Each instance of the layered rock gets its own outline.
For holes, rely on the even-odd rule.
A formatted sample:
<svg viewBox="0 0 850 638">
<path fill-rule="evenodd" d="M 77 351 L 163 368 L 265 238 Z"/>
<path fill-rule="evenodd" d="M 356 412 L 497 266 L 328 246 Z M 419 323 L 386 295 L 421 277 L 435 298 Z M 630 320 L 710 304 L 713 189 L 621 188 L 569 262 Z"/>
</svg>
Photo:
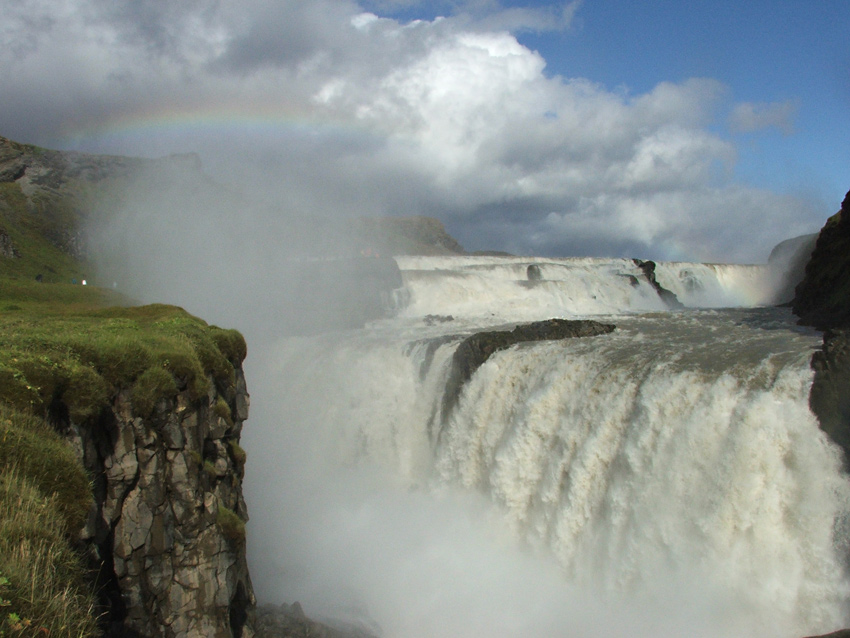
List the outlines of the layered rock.
<svg viewBox="0 0 850 638">
<path fill-rule="evenodd" d="M 810 407 L 818 419 L 822 430 L 844 450 L 845 467 L 850 467 L 850 192 L 848 192 L 838 213 L 829 218 L 817 237 L 814 249 L 805 268 L 805 275 L 795 290 L 795 295 L 791 305 L 801 324 L 813 326 L 825 331 L 822 349 L 813 355 L 811 365 L 815 373 L 809 399 Z M 843 629 L 817 638 L 850 638 L 850 629 Z"/>
<path fill-rule="evenodd" d="M 247 418 L 249 400 L 241 368 L 236 370 L 236 386 L 222 393 L 212 381 L 207 395 L 193 401 L 186 387 L 174 396 L 160 400 L 150 416 L 141 416 L 133 406 L 131 389 L 122 389 L 95 425 L 82 427 L 70 422 L 68 436 L 73 440 L 93 481 L 96 504 L 82 537 L 99 569 L 98 584 L 104 607 L 109 636 L 224 638 L 252 636 L 251 617 L 255 601 L 245 558 L 245 527 L 247 513 L 240 486 L 246 458 L 238 443 L 243 421 Z"/>
</svg>

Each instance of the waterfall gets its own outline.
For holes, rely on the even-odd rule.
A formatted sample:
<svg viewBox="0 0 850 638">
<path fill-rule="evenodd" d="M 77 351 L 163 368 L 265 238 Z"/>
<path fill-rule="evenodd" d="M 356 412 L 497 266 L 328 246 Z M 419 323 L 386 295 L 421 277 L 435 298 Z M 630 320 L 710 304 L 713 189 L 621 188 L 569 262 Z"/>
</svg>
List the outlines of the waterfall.
<svg viewBox="0 0 850 638">
<path fill-rule="evenodd" d="M 275 498 L 257 494 L 251 517 L 263 530 L 263 564 L 251 568 L 263 590 L 326 613 L 349 613 L 385 637 L 466 636 L 668 636 L 795 637 L 837 629 L 848 622 L 844 532 L 850 504 L 850 482 L 842 470 L 840 452 L 823 434 L 807 405 L 812 376 L 808 361 L 819 340 L 817 333 L 799 329 L 783 309 L 744 307 L 766 302 L 769 276 L 764 267 L 658 263 L 656 279 L 692 308 L 671 313 L 630 260 L 534 260 L 481 258 L 400 258 L 405 285 L 395 316 L 358 330 L 284 340 L 262 355 L 263 383 L 274 386 L 280 402 L 262 420 L 276 426 L 252 435 L 263 442 L 253 461 L 281 490 Z M 450 410 L 441 402 L 458 344 L 472 333 L 554 316 L 585 317 L 593 314 L 618 325 L 614 334 L 520 344 L 491 354 L 464 385 Z"/>
</svg>

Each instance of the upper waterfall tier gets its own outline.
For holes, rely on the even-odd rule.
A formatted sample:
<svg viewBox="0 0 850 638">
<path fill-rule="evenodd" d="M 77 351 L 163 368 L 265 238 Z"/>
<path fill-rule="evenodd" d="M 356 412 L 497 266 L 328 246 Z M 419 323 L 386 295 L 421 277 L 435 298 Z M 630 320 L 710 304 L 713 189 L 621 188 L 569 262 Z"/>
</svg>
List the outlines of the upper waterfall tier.
<svg viewBox="0 0 850 638">
<path fill-rule="evenodd" d="M 552 259 L 508 257 L 397 257 L 404 281 L 404 288 L 397 292 L 394 301 L 399 316 L 412 318 L 433 315 L 486 319 L 487 324 L 503 321 L 528 321 L 552 317 L 600 315 L 668 310 L 669 305 L 660 296 L 638 261 L 626 259 L 576 258 Z M 656 264 L 655 277 L 658 285 L 674 294 L 683 305 L 695 308 L 750 307 L 774 304 L 782 284 L 782 274 L 765 265 L 728 265 L 668 262 Z"/>
</svg>

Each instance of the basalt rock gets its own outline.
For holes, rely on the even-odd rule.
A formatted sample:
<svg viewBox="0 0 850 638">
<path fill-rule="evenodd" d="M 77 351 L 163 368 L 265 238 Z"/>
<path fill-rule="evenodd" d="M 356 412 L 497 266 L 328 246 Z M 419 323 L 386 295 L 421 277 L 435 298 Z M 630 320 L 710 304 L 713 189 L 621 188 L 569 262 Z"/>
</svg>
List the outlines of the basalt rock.
<svg viewBox="0 0 850 638">
<path fill-rule="evenodd" d="M 520 343 L 594 336 L 611 333 L 617 326 L 590 320 L 578 320 L 550 319 L 548 320 L 519 325 L 509 331 L 493 331 L 476 333 L 461 342 L 454 353 L 442 406 L 442 416 L 444 421 L 455 407 L 464 384 L 470 379 L 478 368 L 494 353 Z"/>
<path fill-rule="evenodd" d="M 842 329 L 830 329 L 825 332 L 822 348 L 813 355 L 811 364 L 815 374 L 809 398 L 809 402 L 813 413 L 817 416 L 822 430 L 845 451 L 845 464 L 850 466 L 850 330 Z"/>
<path fill-rule="evenodd" d="M 804 325 L 811 325 L 823 329 L 850 325 L 850 192 L 848 192 L 838 213 L 829 218 L 818 236 L 814 250 L 806 267 L 804 279 L 796 288 L 792 309 Z"/>
<path fill-rule="evenodd" d="M 811 325 L 825 331 L 823 346 L 811 359 L 815 374 L 810 395 L 810 407 L 818 418 L 822 429 L 845 451 L 845 463 L 850 459 L 850 191 L 842 203 L 841 210 L 828 220 L 818 236 L 813 253 L 806 267 L 804 280 L 797 286 L 792 308 L 802 324 Z"/>
<path fill-rule="evenodd" d="M 673 292 L 661 286 L 657 280 L 655 275 L 656 263 L 650 260 L 646 260 L 634 259 L 633 261 L 644 274 L 648 281 L 656 291 L 658 295 L 670 309 L 681 309 L 685 307 L 678 299 Z"/>
<path fill-rule="evenodd" d="M 67 423 L 68 433 L 93 480 L 96 502 L 82 537 L 99 572 L 97 580 L 103 608 L 106 635 L 167 638 L 247 638 L 253 635 L 252 618 L 255 601 L 246 563 L 244 522 L 248 517 L 241 487 L 245 456 L 238 444 L 242 423 L 248 416 L 248 397 L 241 368 L 236 370 L 236 387 L 220 392 L 211 381 L 209 394 L 194 400 L 186 388 L 171 398 L 161 399 L 150 416 L 142 416 L 135 410 L 130 389 L 122 389 L 94 426 Z"/>
<path fill-rule="evenodd" d="M 806 266 L 804 279 L 796 288 L 794 298 L 791 305 L 801 324 L 813 326 L 825 331 L 822 348 L 812 356 L 811 365 L 815 373 L 809 399 L 810 408 L 817 417 L 822 430 L 843 449 L 845 468 L 850 468 L 850 193 L 848 191 L 837 214 L 829 218 L 817 237 L 814 249 Z M 817 638 L 850 638 L 850 629 L 843 629 Z"/>
</svg>

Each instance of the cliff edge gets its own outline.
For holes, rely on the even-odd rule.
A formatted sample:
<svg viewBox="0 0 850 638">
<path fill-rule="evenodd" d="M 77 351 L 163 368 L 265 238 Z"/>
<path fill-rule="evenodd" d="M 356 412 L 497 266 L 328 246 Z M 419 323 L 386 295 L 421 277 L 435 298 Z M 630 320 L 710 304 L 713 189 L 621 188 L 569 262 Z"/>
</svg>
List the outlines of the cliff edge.
<svg viewBox="0 0 850 638">
<path fill-rule="evenodd" d="M 806 266 L 803 280 L 796 288 L 792 306 L 793 311 L 800 319 L 801 323 L 823 329 L 841 327 L 850 325 L 850 191 L 843 200 L 840 210 L 836 214 L 829 218 L 817 237 L 814 249 Z"/>
<path fill-rule="evenodd" d="M 106 307 L 102 302 L 115 300 L 107 291 L 90 286 L 0 279 L 0 406 L 9 411 L 7 427 L 30 418 L 43 419 L 72 449 L 88 480 L 76 488 L 74 498 L 91 504 L 60 544 L 74 545 L 83 565 L 68 571 L 68 582 L 89 581 L 95 596 L 91 615 L 98 618 L 102 635 L 135 637 L 246 638 L 254 635 L 252 624 L 255 601 L 247 567 L 245 523 L 248 517 L 241 487 L 247 455 L 239 445 L 242 425 L 248 416 L 249 398 L 242 369 L 247 347 L 240 333 L 212 326 L 174 306 Z M 22 468 L 45 484 L 45 496 L 50 499 L 66 480 L 52 468 L 58 451 Z M 40 530 L 34 529 L 6 548 L 0 548 L 0 572 L 5 573 L 12 558 L 37 542 Z M 13 460 L 25 451 L 18 441 L 2 437 L 0 452 Z M 94 635 L 66 629 L 49 635 Z M 23 610 L 28 604 L 25 594 L 12 602 Z M 32 447 L 41 448 L 47 437 L 33 437 Z"/>
<path fill-rule="evenodd" d="M 850 468 L 850 192 L 847 193 L 838 212 L 829 218 L 817 237 L 814 249 L 806 266 L 804 278 L 795 290 L 795 295 L 791 305 L 801 324 L 812 326 L 824 331 L 823 347 L 811 357 L 815 375 L 810 395 L 810 407 L 819 419 L 821 427 L 845 452 L 845 462 Z"/>
</svg>

